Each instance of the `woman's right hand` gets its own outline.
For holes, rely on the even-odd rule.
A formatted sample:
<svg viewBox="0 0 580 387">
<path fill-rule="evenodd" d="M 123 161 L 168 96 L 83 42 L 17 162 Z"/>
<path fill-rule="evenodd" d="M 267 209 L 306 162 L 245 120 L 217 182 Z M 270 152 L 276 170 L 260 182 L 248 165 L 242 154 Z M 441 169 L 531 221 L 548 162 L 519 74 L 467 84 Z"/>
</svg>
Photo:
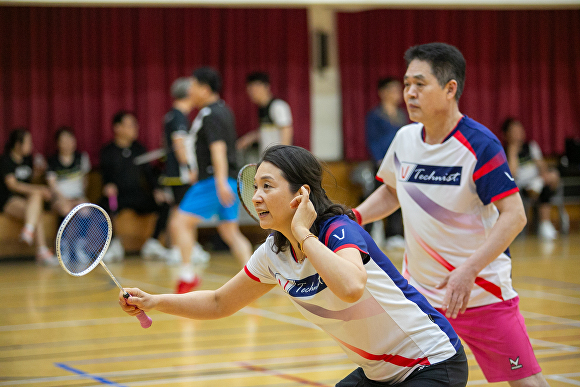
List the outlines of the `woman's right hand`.
<svg viewBox="0 0 580 387">
<path fill-rule="evenodd" d="M 125 299 L 121 290 L 119 297 L 119 303 L 122 309 L 131 316 L 136 316 L 143 311 L 147 312 L 155 307 L 154 296 L 153 296 L 137 288 L 126 288 L 125 292 L 129 293 L 130 297 Z"/>
</svg>

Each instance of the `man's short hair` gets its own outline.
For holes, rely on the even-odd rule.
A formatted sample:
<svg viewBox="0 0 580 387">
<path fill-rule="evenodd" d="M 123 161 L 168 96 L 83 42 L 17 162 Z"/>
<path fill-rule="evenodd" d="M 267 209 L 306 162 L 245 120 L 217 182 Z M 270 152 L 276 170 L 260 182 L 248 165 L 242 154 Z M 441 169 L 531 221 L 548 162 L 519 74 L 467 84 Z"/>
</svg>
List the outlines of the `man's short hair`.
<svg viewBox="0 0 580 387">
<path fill-rule="evenodd" d="M 269 75 L 267 73 L 263 72 L 253 72 L 249 74 L 248 74 L 246 78 L 246 84 L 247 84 L 255 82 L 259 82 L 266 85 L 269 85 L 270 83 Z"/>
<path fill-rule="evenodd" d="M 218 72 L 214 69 L 210 67 L 202 67 L 193 71 L 192 75 L 197 81 L 199 83 L 203 85 L 207 85 L 214 93 L 220 93 L 222 86 L 222 82 L 221 77 Z"/>
<path fill-rule="evenodd" d="M 126 115 L 135 115 L 131 112 L 126 110 L 120 110 L 113 115 L 112 124 L 114 126 L 121 123 Z"/>
<path fill-rule="evenodd" d="M 58 127 L 56 132 L 55 135 L 55 141 L 58 142 L 62 134 L 63 135 L 65 133 L 69 134 L 73 137 L 76 137 L 73 130 L 70 126 L 63 125 L 63 126 Z"/>
<path fill-rule="evenodd" d="M 408 67 L 411 61 L 415 59 L 427 62 L 431 65 L 432 72 L 437 79 L 440 86 L 443 87 L 451 80 L 456 80 L 457 84 L 457 91 L 454 98 L 458 101 L 463 91 L 465 80 L 465 74 L 466 62 L 461 52 L 455 47 L 445 43 L 435 42 L 411 47 L 405 53 L 404 58 Z"/>
<path fill-rule="evenodd" d="M 400 83 L 400 80 L 394 77 L 386 77 L 378 80 L 377 85 L 377 90 L 380 90 L 388 86 L 392 83 L 396 82 Z"/>
<path fill-rule="evenodd" d="M 188 97 L 191 84 L 192 80 L 190 77 L 180 77 L 173 82 L 170 89 L 171 97 L 176 100 L 184 99 L 184 98 Z"/>
</svg>

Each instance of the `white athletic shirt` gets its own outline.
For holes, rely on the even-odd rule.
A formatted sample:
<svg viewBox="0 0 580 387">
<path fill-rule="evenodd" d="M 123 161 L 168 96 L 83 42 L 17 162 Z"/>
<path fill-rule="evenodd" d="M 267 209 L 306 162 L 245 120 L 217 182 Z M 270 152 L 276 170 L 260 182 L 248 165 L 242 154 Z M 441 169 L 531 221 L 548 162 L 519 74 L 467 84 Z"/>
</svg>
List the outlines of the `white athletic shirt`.
<svg viewBox="0 0 580 387">
<path fill-rule="evenodd" d="M 292 117 L 290 107 L 286 102 L 280 99 L 273 99 L 265 112 L 260 112 L 260 142 L 260 154 L 262 154 L 267 147 L 271 145 L 280 144 L 282 140 L 282 135 L 281 128 L 292 125 Z"/>
<path fill-rule="evenodd" d="M 272 251 L 273 234 L 255 252 L 244 268 L 250 278 L 263 283 L 279 285 L 306 319 L 317 325 L 334 339 L 353 362 L 362 367 L 367 377 L 373 380 L 396 383 L 405 379 L 413 370 L 424 365 L 437 363 L 449 359 L 461 347 L 461 343 L 448 321 L 429 304 L 402 276 L 365 230 L 346 216 L 331 217 L 321 225 L 318 237 L 334 253 L 344 248 L 355 248 L 361 251 L 368 277 L 363 297 L 354 303 L 348 303 L 339 299 L 327 286 L 308 260 L 298 264 L 292 249 L 276 254 Z"/>
<path fill-rule="evenodd" d="M 397 190 L 398 199 L 402 209 L 406 244 L 403 274 L 435 307 L 441 308 L 446 289 L 435 289 L 449 272 L 460 265 L 482 245 L 497 220 L 499 213 L 493 202 L 519 191 L 511 175 L 503 148 L 495 135 L 482 125 L 464 116 L 446 139 L 440 144 L 432 145 L 425 143 L 423 125 L 419 123 L 410 124 L 400 129 L 394 139 L 377 174 L 377 178 Z M 517 297 L 511 281 L 511 260 L 508 249 L 482 270 L 475 281 L 468 307 L 482 306 Z"/>
</svg>

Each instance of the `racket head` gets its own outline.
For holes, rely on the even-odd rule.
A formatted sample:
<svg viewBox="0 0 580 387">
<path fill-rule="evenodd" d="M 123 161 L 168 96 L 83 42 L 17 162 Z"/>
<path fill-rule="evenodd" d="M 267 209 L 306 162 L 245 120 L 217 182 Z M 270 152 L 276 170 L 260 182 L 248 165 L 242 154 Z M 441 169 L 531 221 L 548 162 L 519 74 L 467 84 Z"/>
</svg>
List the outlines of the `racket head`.
<svg viewBox="0 0 580 387">
<path fill-rule="evenodd" d="M 237 181 L 237 187 L 238 195 L 242 204 L 244 208 L 247 212 L 255 221 L 259 223 L 259 217 L 257 213 L 253 204 L 252 199 L 255 191 L 254 186 L 254 179 L 256 174 L 257 168 L 257 164 L 248 164 L 241 168 L 238 174 Z"/>
<path fill-rule="evenodd" d="M 69 274 L 73 276 L 82 276 L 93 270 L 101 261 L 109 246 L 112 236 L 112 224 L 110 218 L 104 209 L 92 203 L 83 203 L 73 208 L 60 225 L 56 239 L 56 253 L 61 267 Z"/>
</svg>

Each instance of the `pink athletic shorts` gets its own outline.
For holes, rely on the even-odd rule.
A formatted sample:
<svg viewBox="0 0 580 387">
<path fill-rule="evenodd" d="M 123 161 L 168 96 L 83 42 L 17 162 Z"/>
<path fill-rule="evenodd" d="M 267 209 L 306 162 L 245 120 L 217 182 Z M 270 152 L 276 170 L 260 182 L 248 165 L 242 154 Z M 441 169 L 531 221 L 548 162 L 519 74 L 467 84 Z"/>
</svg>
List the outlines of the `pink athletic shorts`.
<svg viewBox="0 0 580 387">
<path fill-rule="evenodd" d="M 473 353 L 488 382 L 496 382 L 517 380 L 539 373 L 541 369 L 535 357 L 525 325 L 524 319 L 519 310 L 519 296 L 509 300 L 493 304 L 467 309 L 465 313 L 461 314 L 455 319 L 448 319 L 456 332 Z M 443 314 L 443 310 L 437 309 Z"/>
</svg>

